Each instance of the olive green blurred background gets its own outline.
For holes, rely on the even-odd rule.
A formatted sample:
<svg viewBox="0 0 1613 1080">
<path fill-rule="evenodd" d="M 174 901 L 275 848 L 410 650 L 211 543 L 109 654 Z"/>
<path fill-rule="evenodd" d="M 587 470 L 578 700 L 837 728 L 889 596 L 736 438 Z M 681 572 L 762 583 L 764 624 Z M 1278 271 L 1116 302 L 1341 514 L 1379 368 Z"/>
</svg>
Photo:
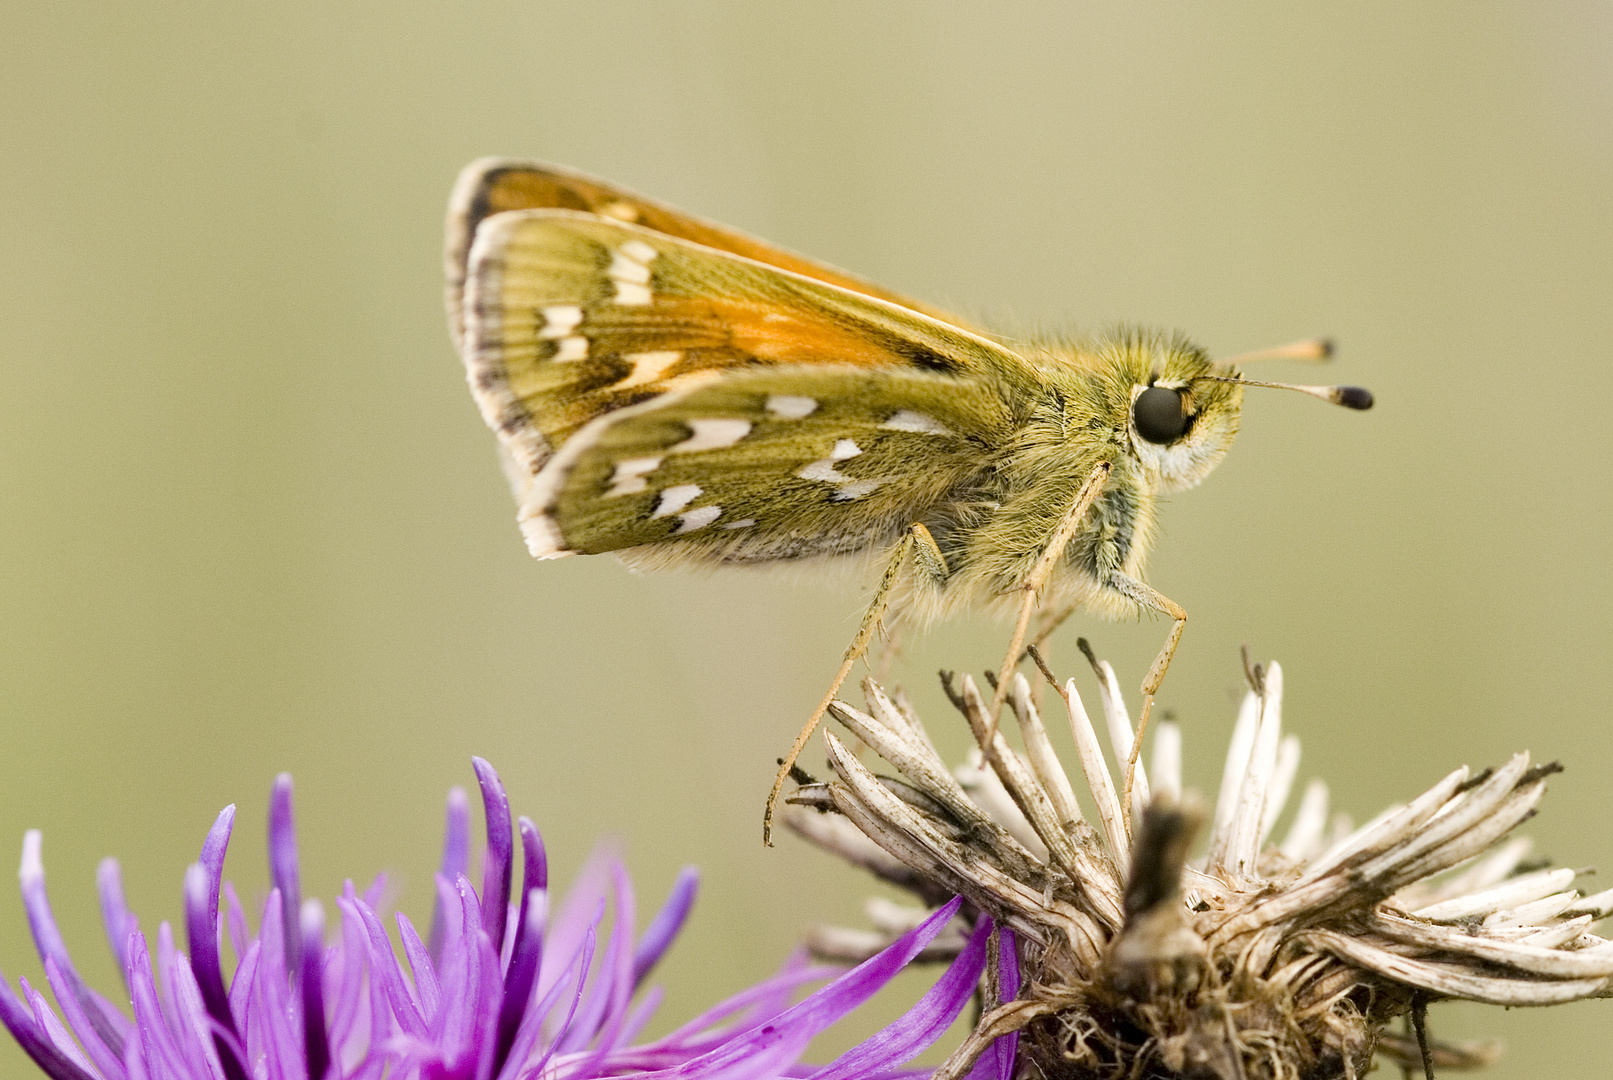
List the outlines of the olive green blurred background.
<svg viewBox="0 0 1613 1080">
<path fill-rule="evenodd" d="M 1237 643 L 1282 660 L 1305 761 L 1360 821 L 1464 761 L 1482 767 L 1523 748 L 1570 765 L 1528 830 L 1562 864 L 1613 866 L 1606 670 L 1613 637 L 1607 360 L 1613 275 L 1613 21 L 1604 5 L 754 4 L 540 3 L 11 6 L 0 55 L 0 844 L 40 826 L 55 909 L 92 980 L 114 986 L 93 899 L 96 860 L 117 853 L 145 928 L 178 915 L 181 875 L 221 805 L 241 806 L 228 872 L 248 896 L 264 889 L 263 815 L 273 774 L 295 773 L 306 892 L 329 897 L 344 878 L 393 872 L 402 909 L 425 918 L 445 792 L 484 754 L 547 836 L 562 881 L 602 835 L 622 838 L 648 909 L 686 861 L 705 869 L 705 893 L 668 965 L 662 1026 L 769 972 L 813 920 L 861 924 L 865 880 L 787 836 L 773 852 L 757 841 L 771 765 L 823 688 L 861 612 L 862 593 L 774 576 L 635 577 L 607 557 L 536 565 L 525 556 L 489 435 L 469 400 L 441 315 L 440 218 L 456 170 L 481 154 L 537 156 L 579 167 L 1000 325 L 1103 327 L 1124 319 L 1180 328 L 1223 355 L 1325 331 L 1342 345 L 1327 379 L 1369 385 L 1380 405 L 1355 415 L 1292 394 L 1249 392 L 1240 442 L 1216 474 L 1168 508 L 1150 580 L 1193 615 L 1161 701 L 1185 722 L 1192 781 L 1215 782 L 1238 685 Z M 1605 1075 L 1613 1003 L 1530 1012 L 1436 1007 L 1435 1035 L 1507 1039 L 1498 1077 Z M 900 672 L 953 754 L 966 746 L 931 672 L 996 667 L 1006 630 L 964 620 L 916 642 Z M 1085 633 L 1134 686 L 1167 627 L 1079 621 L 1052 649 L 1061 671 L 1082 670 L 1073 639 Z M 0 896 L 0 968 L 38 978 L 18 899 Z M 1317 378 L 1299 365 L 1268 365 L 1262 377 Z M 27 1073 L 7 1041 L 0 1072 Z"/>
</svg>

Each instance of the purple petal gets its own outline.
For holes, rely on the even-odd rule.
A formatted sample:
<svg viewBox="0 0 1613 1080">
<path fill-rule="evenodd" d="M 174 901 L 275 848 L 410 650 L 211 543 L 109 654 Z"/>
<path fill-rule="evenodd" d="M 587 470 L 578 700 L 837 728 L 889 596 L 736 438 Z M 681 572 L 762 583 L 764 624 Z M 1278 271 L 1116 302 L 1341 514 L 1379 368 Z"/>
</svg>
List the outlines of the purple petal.
<svg viewBox="0 0 1613 1080">
<path fill-rule="evenodd" d="M 169 995 L 175 1005 L 172 1025 L 178 1041 L 198 1076 L 217 1077 L 223 1070 L 213 1035 L 217 1029 L 209 1017 L 191 969 L 182 955 L 164 970 L 164 980 L 171 983 Z"/>
<path fill-rule="evenodd" d="M 247 1050 L 254 1062 L 261 1062 L 260 1074 L 277 1078 L 292 1078 L 300 1075 L 304 1052 L 302 1033 L 293 1026 L 290 971 L 284 963 L 285 947 L 278 934 L 285 922 L 282 912 L 284 900 L 278 889 L 272 889 L 266 904 L 260 931 L 261 948 L 248 1008 Z M 301 963 L 300 947 L 296 958 Z"/>
<path fill-rule="evenodd" d="M 466 905 L 463 893 L 475 891 L 463 875 L 455 882 L 451 895 L 444 897 L 445 909 L 452 912 L 442 963 L 439 970 L 441 1007 L 429 1020 L 432 1040 L 444 1060 L 455 1060 L 462 1047 L 455 1044 L 455 1035 L 466 1030 L 474 1010 L 471 1000 L 476 982 L 475 970 L 478 960 L 477 937 L 486 937 L 481 928 L 480 913 L 474 904 Z"/>
<path fill-rule="evenodd" d="M 560 1044 L 559 1051 L 563 1053 L 581 1050 L 597 1041 L 597 1054 L 577 1070 L 580 1075 L 593 1075 L 599 1059 L 613 1048 L 631 995 L 632 955 L 632 939 L 636 918 L 636 906 L 630 878 L 625 867 L 614 859 L 610 865 L 615 901 L 614 921 L 602 963 L 589 989 L 587 997 L 569 1034 Z"/>
<path fill-rule="evenodd" d="M 817 1033 L 830 1026 L 886 984 L 937 936 L 960 907 L 961 899 L 956 897 L 894 943 L 771 1020 L 727 1041 L 720 1047 L 673 1069 L 643 1074 L 643 1080 L 677 1077 L 681 1080 L 715 1077 L 731 1080 L 774 1075 L 793 1062 Z"/>
<path fill-rule="evenodd" d="M 364 1003 L 366 959 L 366 937 L 361 919 L 350 905 L 355 896 L 349 882 L 344 899 L 337 902 L 342 924 L 341 946 L 342 956 L 341 977 L 334 1010 L 334 1017 L 330 1027 L 332 1044 L 339 1050 L 357 1035 L 357 1025 L 364 1014 L 361 1007 Z"/>
<path fill-rule="evenodd" d="M 695 866 L 685 866 L 680 871 L 663 905 L 652 919 L 639 941 L 633 964 L 632 982 L 635 989 L 641 985 L 680 931 L 692 908 L 699 886 L 699 872 Z"/>
<path fill-rule="evenodd" d="M 158 995 L 164 1016 L 172 1030 L 179 1022 L 178 1003 L 173 999 L 174 986 L 173 968 L 179 961 L 171 924 L 165 920 L 159 924 L 157 936 L 157 954 L 156 971 Z"/>
<path fill-rule="evenodd" d="M 248 1008 L 250 996 L 262 950 L 260 942 L 254 940 L 246 948 L 234 973 L 230 989 L 230 1005 L 238 1038 L 243 1041 L 248 1024 Z M 244 1057 L 240 1060 L 250 1060 Z"/>
<path fill-rule="evenodd" d="M 326 1022 L 323 988 L 324 916 L 322 907 L 317 900 L 311 899 L 302 904 L 300 920 L 301 939 L 303 943 L 299 984 L 302 992 L 305 1059 L 309 1080 L 323 1080 L 332 1060 Z"/>
<path fill-rule="evenodd" d="M 570 956 L 575 955 L 585 933 L 598 925 L 611 874 L 610 866 L 617 860 L 615 845 L 599 844 L 592 852 L 573 881 L 565 899 L 547 925 L 545 939 L 545 951 L 551 956 L 562 958 L 557 966 L 546 964 L 540 972 L 539 994 L 546 993 L 553 981 L 565 975 Z"/>
<path fill-rule="evenodd" d="M 120 866 L 116 859 L 106 858 L 99 864 L 97 872 L 97 883 L 104 925 L 111 950 L 117 963 L 118 972 L 127 990 L 126 969 L 126 958 L 123 951 L 131 928 L 129 924 L 130 915 L 125 900 L 122 886 Z"/>
<path fill-rule="evenodd" d="M 998 965 L 1000 1003 L 1017 1000 L 1020 983 L 1016 936 L 1010 928 L 1004 926 L 998 929 L 999 960 Z M 999 1080 L 1012 1080 L 1020 1032 L 1016 1031 L 996 1038 L 985 1056 L 995 1061 L 994 1075 Z"/>
<path fill-rule="evenodd" d="M 636 1000 L 629 1011 L 618 1040 L 621 1045 L 630 1044 L 640 1033 L 659 1007 L 664 998 L 664 989 L 658 985 L 649 989 Z"/>
<path fill-rule="evenodd" d="M 236 811 L 232 803 L 222 810 L 205 838 L 199 861 L 186 872 L 184 887 L 187 938 L 193 973 L 209 1015 L 228 1032 L 235 1032 L 222 972 L 218 918 L 224 861 Z M 244 1080 L 245 1075 L 231 1055 L 221 1049 L 226 1075 L 231 1080 Z"/>
<path fill-rule="evenodd" d="M 440 991 L 435 969 L 426 948 L 412 924 L 405 914 L 398 912 L 395 917 L 406 957 L 410 965 L 416 994 L 420 1002 L 422 1013 L 428 1017 L 434 1016 L 440 1009 Z"/>
<path fill-rule="evenodd" d="M 703 1041 L 714 1047 L 727 1037 L 726 1031 L 711 1037 L 711 1028 L 732 1017 L 741 1018 L 749 1027 L 774 1016 L 786 1009 L 793 992 L 806 983 L 822 981 L 842 973 L 844 969 L 825 965 L 809 966 L 804 962 L 805 953 L 797 950 L 774 976 L 733 996 L 687 1023 L 646 1049 L 655 1052 L 676 1047 L 687 1047 Z"/>
<path fill-rule="evenodd" d="M 158 999 L 146 941 L 143 934 L 136 932 L 131 935 L 127 950 L 129 958 L 128 976 L 138 1038 L 148 1068 L 154 1075 L 183 1077 L 189 1073 L 184 1055 L 166 1025 Z"/>
<path fill-rule="evenodd" d="M 466 940 L 470 944 L 468 974 L 470 992 L 467 996 L 464 1025 L 457 1034 L 453 1044 L 459 1048 L 460 1061 L 477 1063 L 476 1076 L 490 1076 L 498 1011 L 503 989 L 499 958 L 490 938 L 476 922 L 481 913 L 476 893 L 463 876 L 458 885 L 465 916 Z"/>
<path fill-rule="evenodd" d="M 817 973 L 814 977 L 825 982 L 841 973 L 843 966 L 825 964 L 813 965 L 810 961 L 810 953 L 803 947 L 798 947 L 788 955 L 775 974 L 756 988 L 765 992 L 757 998 L 750 1021 L 750 1026 L 776 1015 L 790 1006 L 803 977 Z"/>
<path fill-rule="evenodd" d="M 968 944 L 943 975 L 918 1003 L 898 1020 L 812 1075 L 811 1080 L 851 1080 L 901 1066 L 931 1045 L 945 1033 L 972 997 L 986 963 L 988 939 L 994 928 L 992 920 L 983 914 Z"/>
<path fill-rule="evenodd" d="M 236 811 L 235 804 L 229 804 L 221 811 L 205 838 L 199 861 L 207 870 L 213 882 L 221 882 L 223 867 Z M 211 898 L 216 912 L 219 899 L 218 887 L 215 883 Z"/>
<path fill-rule="evenodd" d="M 592 963 L 596 938 L 595 926 L 590 926 L 579 944 L 578 955 L 579 959 L 575 970 L 576 986 L 572 994 L 567 1016 L 555 1029 L 555 1037 L 534 1066 L 522 1073 L 523 1076 L 542 1076 L 545 1067 L 568 1031 L 575 1016 L 582 997 L 587 975 Z M 519 1063 L 523 1058 L 512 1055 L 511 1061 Z M 559 989 L 561 982 L 557 981 L 555 989 Z M 545 1013 L 549 1005 L 545 1002 Z"/>
<path fill-rule="evenodd" d="M 375 984 L 379 977 L 374 952 L 367 951 L 367 965 L 369 973 L 369 984 L 366 996 L 370 1006 L 369 1024 L 372 1047 L 386 1045 L 404 1037 L 408 1034 L 389 1006 L 387 995 L 375 992 Z M 365 924 L 366 933 L 365 940 L 368 945 L 368 924 Z M 353 912 L 358 915 L 359 911 L 355 905 Z M 390 958 L 390 948 L 386 952 Z M 372 1053 L 372 1058 L 378 1056 Z"/>
<path fill-rule="evenodd" d="M 41 993 L 30 985 L 26 979 L 20 979 L 22 991 L 31 1009 L 36 1024 L 62 1053 L 82 1069 L 92 1074 L 96 1068 L 76 1042 L 67 1028 L 57 1016 Z M 54 967 L 53 961 L 49 966 Z"/>
<path fill-rule="evenodd" d="M 192 968 L 206 1011 L 225 1033 L 235 1034 L 236 1030 L 223 978 L 219 950 L 217 915 L 219 895 L 219 878 L 209 878 L 211 870 L 200 861 L 187 868 L 184 883 L 185 916 Z M 246 1080 L 246 1073 L 232 1053 L 221 1044 L 218 1049 L 227 1080 Z"/>
<path fill-rule="evenodd" d="M 463 875 L 443 898 L 445 910 L 452 911 L 439 974 L 441 1009 L 429 1020 L 428 1037 L 405 1049 L 406 1057 L 421 1064 L 423 1077 L 470 1077 L 484 1051 L 490 1063 L 492 1030 L 500 987 L 496 956 L 492 953 L 490 940 L 482 928 L 480 907 L 473 887 Z"/>
<path fill-rule="evenodd" d="M 537 1075 L 536 1070 L 525 1069 L 524 1065 L 543 1036 L 545 1019 L 569 983 L 567 978 L 561 978 L 549 990 L 547 994 L 530 1002 L 520 1022 L 514 1042 L 497 1074 L 498 1080 L 512 1080 L 518 1072 L 523 1078 Z M 592 959 L 593 939 L 585 938 L 585 946 L 575 973 L 579 980 L 585 977 L 586 970 Z M 540 915 L 528 916 L 542 919 Z"/>
<path fill-rule="evenodd" d="M 534 902 L 546 905 L 548 878 L 546 851 L 540 834 L 531 820 L 523 816 L 518 823 L 523 850 L 523 879 L 520 910 L 512 926 L 518 929 L 526 927 L 529 907 Z M 513 970 L 520 948 L 530 947 L 541 951 L 542 938 L 541 926 L 537 937 L 529 938 L 523 933 L 517 933 L 507 970 Z M 535 972 L 538 966 L 538 958 L 533 958 L 530 964 Z"/>
<path fill-rule="evenodd" d="M 0 974 L 0 1019 L 22 1048 L 46 1074 L 55 1080 L 96 1080 L 93 1076 L 78 1065 L 58 1048 L 40 1027 L 28 1008 L 16 996 L 8 979 Z"/>
<path fill-rule="evenodd" d="M 245 913 L 232 883 L 225 883 L 223 890 L 227 912 L 227 923 L 231 945 L 238 963 L 243 959 L 252 942 L 252 937 L 248 929 Z"/>
<path fill-rule="evenodd" d="M 506 792 L 496 772 L 488 762 L 479 757 L 472 757 L 472 763 L 477 776 L 483 800 L 487 845 L 484 860 L 483 887 L 480 899 L 483 927 L 491 942 L 496 957 L 502 950 L 512 882 L 513 834 L 509 804 Z"/>
<path fill-rule="evenodd" d="M 523 898 L 522 911 L 526 914 L 518 928 L 517 940 L 506 977 L 498 1019 L 492 1070 L 496 1074 L 501 1071 L 514 1043 L 519 1026 L 529 1004 L 536 978 L 541 951 L 543 909 L 541 895 L 537 903 L 529 903 L 531 896 Z M 525 837 L 529 823 L 522 819 L 522 832 Z"/>
<path fill-rule="evenodd" d="M 454 883 L 437 882 L 439 897 L 445 912 L 446 932 L 442 957 L 437 966 L 440 1006 L 437 1012 L 426 1017 L 433 1040 L 442 1041 L 444 1031 L 451 1021 L 461 1018 L 457 1010 L 463 1010 L 470 990 L 474 948 L 473 935 L 480 932 L 479 910 L 468 917 L 460 893 L 461 884 L 469 888 L 468 879 L 461 875 Z"/>
<path fill-rule="evenodd" d="M 373 983 L 378 980 L 384 991 L 384 1000 L 390 1003 L 392 1015 L 407 1034 L 422 1039 L 428 1038 L 427 1024 L 403 979 L 393 954 L 390 942 L 375 913 L 361 901 L 353 901 L 353 907 L 363 921 L 369 943 L 369 961 L 372 983 L 372 995 L 379 1000 L 383 995 L 374 994 Z"/>
<path fill-rule="evenodd" d="M 113 1011 L 83 981 L 72 962 L 54 919 L 48 900 L 41 856 L 42 835 L 37 829 L 25 832 L 19 876 L 25 910 L 41 961 L 48 957 L 53 959 L 88 1017 L 96 1034 L 113 1054 L 122 1057 L 124 1042 L 120 1029 L 108 1014 Z"/>
<path fill-rule="evenodd" d="M 363 899 L 373 909 L 379 910 L 383 907 L 389 887 L 389 880 L 384 871 L 377 874 L 363 894 Z"/>
<path fill-rule="evenodd" d="M 468 800 L 464 789 L 456 786 L 450 790 L 447 799 L 445 832 L 439 877 L 452 881 L 465 872 L 468 864 L 469 830 Z M 440 964 L 443 940 L 445 911 L 439 898 L 434 905 L 432 921 L 427 940 L 429 953 L 434 962 Z"/>
<path fill-rule="evenodd" d="M 285 950 L 283 961 L 287 970 L 295 970 L 301 954 L 298 919 L 301 901 L 299 863 L 293 811 L 293 785 L 290 773 L 282 773 L 277 777 L 271 793 L 268 826 L 268 840 L 271 884 L 281 893 L 282 936 Z"/>
<path fill-rule="evenodd" d="M 125 1072 L 122 1062 L 97 1038 L 93 1037 L 93 1028 L 78 999 L 72 992 L 53 959 L 47 959 L 44 964 L 46 976 L 68 1025 L 76 1035 L 96 1068 L 107 1077 L 119 1080 L 124 1076 Z"/>
</svg>

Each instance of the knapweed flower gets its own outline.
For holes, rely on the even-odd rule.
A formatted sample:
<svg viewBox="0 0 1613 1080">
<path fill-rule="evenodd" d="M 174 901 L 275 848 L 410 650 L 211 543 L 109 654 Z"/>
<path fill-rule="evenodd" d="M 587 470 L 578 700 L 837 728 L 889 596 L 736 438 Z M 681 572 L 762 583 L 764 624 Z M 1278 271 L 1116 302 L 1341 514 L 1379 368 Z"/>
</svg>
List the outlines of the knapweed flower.
<svg viewBox="0 0 1613 1080">
<path fill-rule="evenodd" d="M 954 892 L 1013 932 L 1019 975 L 994 989 L 975 1033 L 934 1076 L 959 1077 L 985 1049 L 1018 1032 L 1025 1074 L 1056 1078 L 1212 1078 L 1216 1080 L 1329 1080 L 1364 1076 L 1377 1052 L 1408 1068 L 1473 1067 L 1494 1058 L 1496 1047 L 1431 1043 L 1424 1022 L 1427 1002 L 1454 998 L 1505 1005 L 1544 1005 L 1613 993 L 1613 944 L 1590 930 L 1613 910 L 1613 890 L 1582 897 L 1572 886 L 1577 871 L 1525 864 L 1529 841 L 1505 837 L 1538 806 L 1555 765 L 1532 766 L 1526 752 L 1476 776 L 1459 767 L 1421 795 L 1357 828 L 1329 813 L 1327 787 L 1312 780 L 1281 842 L 1270 842 L 1298 771 L 1299 741 L 1281 732 L 1282 671 L 1251 668 L 1205 847 L 1192 856 L 1194 835 L 1206 812 L 1181 791 L 1181 735 L 1173 724 L 1156 725 L 1150 769 L 1135 761 L 1132 726 L 1112 668 L 1093 659 L 1119 780 L 1112 776 L 1073 680 L 1058 688 L 1069 717 L 1081 778 L 1096 814 L 1090 825 L 1051 745 L 1026 680 L 1017 676 L 1008 699 L 1024 744 L 1016 751 L 988 722 L 989 701 L 969 678 L 946 686 L 981 747 L 971 766 L 949 772 L 910 706 L 867 683 L 867 713 L 837 702 L 833 715 L 902 775 L 879 778 L 826 732 L 835 780 L 800 787 L 786 820 L 797 832 L 927 899 Z M 1417 1038 L 1387 1034 L 1385 1024 L 1403 1015 L 1412 1021 Z"/>
<path fill-rule="evenodd" d="M 945 902 L 891 945 L 854 969 L 810 965 L 798 954 L 778 973 L 656 1041 L 634 1042 L 660 999 L 644 982 L 684 923 L 696 895 L 697 875 L 685 869 L 664 905 L 635 939 L 634 892 L 624 867 L 612 856 L 596 853 L 563 903 L 550 910 L 544 846 L 526 817 L 513 829 L 506 795 L 492 767 L 476 760 L 488 834 L 480 893 L 468 880 L 468 803 L 463 791 L 452 792 L 433 923 L 423 939 L 403 914 L 395 915 L 402 964 L 378 912 L 381 882 L 361 894 L 350 883 L 335 903 L 341 928 L 327 944 L 325 912 L 316 900 L 301 901 L 290 777 L 281 776 L 271 798 L 269 833 L 272 886 L 255 934 L 222 871 L 235 808 L 223 810 L 185 878 L 183 943 L 165 922 L 158 928 L 155 954 L 123 900 L 117 863 L 102 863 L 99 886 L 107 934 L 125 980 L 129 1012 L 88 986 L 76 970 L 47 903 L 38 832 L 25 836 L 21 875 L 25 907 L 57 1008 L 24 979 L 18 994 L 0 977 L 0 1018 L 44 1072 L 56 1080 L 573 1080 L 630 1076 L 688 1080 L 767 1080 L 785 1076 L 833 1080 L 879 1080 L 919 1075 L 899 1069 L 941 1035 L 974 993 L 998 934 L 988 919 L 974 921 L 952 967 L 902 1019 L 820 1069 L 798 1063 L 810 1040 L 888 982 L 957 919 L 961 901 Z M 523 854 L 521 889 L 511 903 L 516 832 Z M 1013 1057 L 1002 1055 L 984 1079 L 1009 1080 Z M 226 936 L 236 958 L 232 978 L 226 979 L 221 952 Z M 828 982 L 792 1006 L 799 988 Z M 220 898 L 225 902 L 227 934 L 220 933 Z"/>
</svg>

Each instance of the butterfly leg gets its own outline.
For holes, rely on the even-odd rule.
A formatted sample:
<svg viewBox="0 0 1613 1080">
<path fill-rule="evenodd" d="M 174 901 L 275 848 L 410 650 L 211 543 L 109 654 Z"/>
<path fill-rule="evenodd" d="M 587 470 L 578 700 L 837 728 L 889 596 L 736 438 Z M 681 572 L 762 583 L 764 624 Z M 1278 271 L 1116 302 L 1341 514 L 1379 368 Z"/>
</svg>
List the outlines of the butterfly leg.
<svg viewBox="0 0 1613 1080">
<path fill-rule="evenodd" d="M 1078 603 L 1070 603 L 1056 609 L 1046 608 L 1039 613 L 1039 626 L 1034 639 L 1027 645 L 1021 655 L 1021 661 L 1029 657 L 1029 649 L 1034 648 L 1040 649 L 1058 628 L 1080 608 Z"/>
<path fill-rule="evenodd" d="M 763 834 L 764 845 L 771 846 L 772 824 L 780 794 L 799 756 L 858 659 L 863 655 L 876 632 L 889 604 L 892 590 L 910 555 L 919 569 L 937 582 L 945 580 L 948 572 L 944 558 L 929 530 L 922 523 L 914 523 L 897 543 L 870 605 L 829 689 L 801 730 L 786 757 L 782 759 L 764 811 Z"/>
<path fill-rule="evenodd" d="M 1008 652 L 998 673 L 996 691 L 990 713 L 985 740 L 987 744 L 995 737 L 999 716 L 1009 692 L 1014 672 L 1024 658 L 1022 654 L 1031 618 L 1038 605 L 1038 594 L 1093 504 L 1101 493 L 1110 471 L 1110 462 L 1101 462 L 1092 472 L 1079 491 L 1073 504 L 1019 588 L 1024 593 Z"/>
<path fill-rule="evenodd" d="M 1108 581 L 1111 585 L 1139 605 L 1169 616 L 1174 620 L 1167 640 L 1151 666 L 1142 684 L 1143 703 L 1137 730 L 1127 764 L 1123 789 L 1123 803 L 1126 813 L 1130 815 L 1130 796 L 1139 752 L 1154 702 L 1154 696 L 1170 664 L 1185 627 L 1187 615 L 1181 607 L 1146 584 L 1122 574 L 1113 573 Z"/>
</svg>

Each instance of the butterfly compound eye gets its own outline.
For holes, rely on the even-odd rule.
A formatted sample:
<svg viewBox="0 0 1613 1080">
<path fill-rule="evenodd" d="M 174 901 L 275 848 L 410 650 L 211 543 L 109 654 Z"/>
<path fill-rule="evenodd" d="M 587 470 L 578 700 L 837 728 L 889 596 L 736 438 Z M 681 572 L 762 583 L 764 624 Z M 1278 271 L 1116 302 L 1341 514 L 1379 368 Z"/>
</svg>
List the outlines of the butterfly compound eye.
<svg viewBox="0 0 1613 1080">
<path fill-rule="evenodd" d="M 1188 422 L 1182 394 L 1178 390 L 1153 385 L 1143 390 L 1134 401 L 1133 418 L 1135 429 L 1143 439 L 1156 444 L 1168 444 L 1180 438 L 1187 431 Z"/>
</svg>

